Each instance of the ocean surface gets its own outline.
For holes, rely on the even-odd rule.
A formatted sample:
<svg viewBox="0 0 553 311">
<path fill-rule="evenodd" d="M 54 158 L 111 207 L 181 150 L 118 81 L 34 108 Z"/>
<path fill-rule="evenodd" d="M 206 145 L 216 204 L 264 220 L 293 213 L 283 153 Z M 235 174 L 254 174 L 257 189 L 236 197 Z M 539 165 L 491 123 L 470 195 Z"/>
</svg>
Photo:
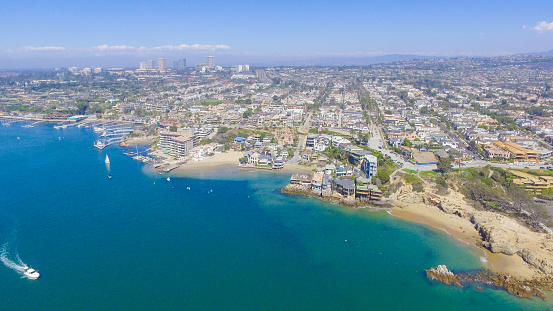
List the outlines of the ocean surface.
<svg viewBox="0 0 553 311">
<path fill-rule="evenodd" d="M 479 292 L 475 287 L 457 288 L 428 281 L 423 270 L 443 263 L 453 270 L 481 269 L 481 253 L 454 239 L 442 231 L 401 220 L 379 210 L 343 208 L 311 198 L 281 194 L 278 190 L 288 182 L 290 174 L 229 169 L 208 172 L 188 177 L 172 176 L 170 182 L 147 166 L 124 155 L 125 149 L 112 145 L 100 151 L 92 146 L 96 136 L 92 131 L 73 127 L 61 130 L 46 124 L 24 129 L 20 124 L 0 128 L 0 310 L 503 310 L 540 310 L 553 309 L 550 302 L 517 298 L 501 290 L 485 288 Z M 36 269 L 42 274 L 38 280 L 23 279 L 21 269 L 24 264 Z M 109 167 L 103 162 L 107 153 L 112 161 Z"/>
</svg>

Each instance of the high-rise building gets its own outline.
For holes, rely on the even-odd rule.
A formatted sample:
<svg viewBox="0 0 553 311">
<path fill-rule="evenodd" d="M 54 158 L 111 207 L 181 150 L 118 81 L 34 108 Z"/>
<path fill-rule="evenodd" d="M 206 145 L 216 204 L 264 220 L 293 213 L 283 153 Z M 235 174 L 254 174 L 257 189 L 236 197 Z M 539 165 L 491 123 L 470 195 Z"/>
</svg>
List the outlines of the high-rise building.
<svg viewBox="0 0 553 311">
<path fill-rule="evenodd" d="M 146 62 L 146 69 L 155 69 L 155 62 L 154 60 L 150 60 Z"/>
<path fill-rule="evenodd" d="M 140 62 L 140 70 L 146 70 L 147 68 L 147 63 L 145 62 Z"/>
<path fill-rule="evenodd" d="M 178 70 L 185 70 L 186 68 L 186 59 L 179 59 L 174 61 L 173 62 L 173 69 Z"/>
<path fill-rule="evenodd" d="M 209 69 L 213 69 L 215 67 L 214 64 L 214 56 L 207 56 L 206 59 L 206 67 Z"/>
<path fill-rule="evenodd" d="M 163 71 L 161 70 L 166 70 L 167 68 L 167 60 L 164 58 L 158 58 L 158 70 Z"/>
</svg>

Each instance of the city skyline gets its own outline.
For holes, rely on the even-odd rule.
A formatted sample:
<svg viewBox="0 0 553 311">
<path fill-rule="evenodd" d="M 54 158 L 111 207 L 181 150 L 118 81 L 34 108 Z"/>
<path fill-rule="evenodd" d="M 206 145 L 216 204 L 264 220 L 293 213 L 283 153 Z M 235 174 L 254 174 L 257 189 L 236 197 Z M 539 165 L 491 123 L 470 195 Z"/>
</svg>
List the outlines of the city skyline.
<svg viewBox="0 0 553 311">
<path fill-rule="evenodd" d="M 218 1 L 179 3 L 160 3 L 166 9 L 159 12 L 151 10 L 154 3 L 150 1 L 139 1 L 130 6 L 126 1 L 85 3 L 35 1 L 30 3 L 8 0 L 0 14 L 0 27 L 4 34 L 0 47 L 0 68 L 10 68 L 66 66 L 130 66 L 146 59 L 165 58 L 169 60 L 188 58 L 191 64 L 203 62 L 207 55 L 214 55 L 222 66 L 246 62 L 257 64 L 304 60 L 325 57 L 369 57 L 397 54 L 446 57 L 469 56 L 500 56 L 553 50 L 553 8 L 553 3 L 544 1 L 507 3 L 496 1 L 480 2 L 446 3 L 435 1 L 419 1 L 407 3 L 350 1 L 346 4 L 335 1 L 294 3 L 290 1 L 275 3 L 260 3 L 248 1 L 237 4 Z"/>
</svg>

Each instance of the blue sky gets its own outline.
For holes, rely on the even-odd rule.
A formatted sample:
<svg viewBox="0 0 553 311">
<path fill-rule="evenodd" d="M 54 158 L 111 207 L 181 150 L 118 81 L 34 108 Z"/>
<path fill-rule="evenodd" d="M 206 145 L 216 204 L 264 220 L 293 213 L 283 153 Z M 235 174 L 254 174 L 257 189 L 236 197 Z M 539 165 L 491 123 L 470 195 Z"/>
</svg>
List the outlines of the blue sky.
<svg viewBox="0 0 553 311">
<path fill-rule="evenodd" d="M 42 0 L 26 1 L 3 0 L 0 12 L 0 68 L 24 66 L 71 66 L 70 62 L 90 62 L 89 66 L 114 65 L 128 66 L 138 61 L 166 57 L 170 60 L 179 57 L 187 58 L 189 65 L 202 61 L 206 55 L 215 55 L 218 62 L 224 64 L 317 58 L 331 56 L 363 57 L 390 54 L 406 54 L 452 56 L 490 56 L 553 50 L 553 1 L 333 1 L 296 0 L 266 1 L 221 1 L 217 0 L 197 1 L 108 1 L 104 0 L 90 1 Z"/>
</svg>

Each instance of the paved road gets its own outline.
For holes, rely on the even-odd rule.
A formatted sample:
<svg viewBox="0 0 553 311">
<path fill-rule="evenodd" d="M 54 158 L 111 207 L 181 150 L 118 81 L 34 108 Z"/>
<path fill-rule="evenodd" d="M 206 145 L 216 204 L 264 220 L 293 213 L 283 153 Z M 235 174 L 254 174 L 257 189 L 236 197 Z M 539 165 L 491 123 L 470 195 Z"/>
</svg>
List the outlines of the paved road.
<svg viewBox="0 0 553 311">
<path fill-rule="evenodd" d="M 307 134 L 310 128 L 312 119 L 312 113 L 308 113 L 305 120 L 303 125 L 302 126 L 298 128 L 298 144 L 296 149 L 295 149 L 293 157 L 288 162 L 288 164 L 290 164 L 294 165 L 298 163 L 300 159 L 301 155 L 300 154 L 300 149 L 304 148 L 306 141 Z"/>
</svg>

